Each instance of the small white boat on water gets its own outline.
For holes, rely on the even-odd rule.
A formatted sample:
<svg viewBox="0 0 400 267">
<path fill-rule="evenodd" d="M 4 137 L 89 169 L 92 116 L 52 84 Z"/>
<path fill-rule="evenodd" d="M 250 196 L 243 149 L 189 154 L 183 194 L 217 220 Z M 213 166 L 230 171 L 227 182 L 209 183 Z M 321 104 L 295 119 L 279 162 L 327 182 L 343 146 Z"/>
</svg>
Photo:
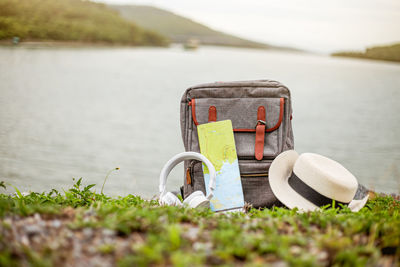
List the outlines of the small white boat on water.
<svg viewBox="0 0 400 267">
<path fill-rule="evenodd" d="M 183 46 L 185 50 L 195 50 L 197 49 L 199 45 L 199 40 L 197 39 L 191 38 L 186 41 Z"/>
</svg>

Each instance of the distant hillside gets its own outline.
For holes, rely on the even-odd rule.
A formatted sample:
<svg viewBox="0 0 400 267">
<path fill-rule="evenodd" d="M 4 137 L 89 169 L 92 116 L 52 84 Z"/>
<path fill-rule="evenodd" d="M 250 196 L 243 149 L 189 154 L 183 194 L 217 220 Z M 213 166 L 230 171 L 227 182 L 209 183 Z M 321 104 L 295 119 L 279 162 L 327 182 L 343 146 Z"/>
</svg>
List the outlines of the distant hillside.
<svg viewBox="0 0 400 267">
<path fill-rule="evenodd" d="M 256 48 L 281 48 L 272 46 L 262 43 L 247 40 L 227 34 L 213 30 L 208 27 L 184 17 L 175 14 L 165 10 L 149 6 L 125 5 L 110 5 L 111 8 L 118 10 L 123 17 L 134 22 L 143 27 L 160 33 L 170 38 L 172 42 L 183 43 L 192 38 L 198 39 L 201 44 L 214 45 L 219 45 Z"/>
<path fill-rule="evenodd" d="M 400 62 L 400 43 L 396 44 L 387 46 L 379 46 L 368 48 L 363 52 L 339 52 L 331 54 L 334 56 L 351 57 L 379 60 L 391 61 Z"/>
<path fill-rule="evenodd" d="M 102 4 L 81 0 L 0 0 L 0 40 L 10 39 L 16 36 L 23 40 L 54 41 L 68 41 L 95 42 L 134 45 L 152 45 L 161 46 L 169 44 L 167 39 L 157 33 L 143 29 L 135 24 L 124 19 L 115 11 Z"/>
</svg>

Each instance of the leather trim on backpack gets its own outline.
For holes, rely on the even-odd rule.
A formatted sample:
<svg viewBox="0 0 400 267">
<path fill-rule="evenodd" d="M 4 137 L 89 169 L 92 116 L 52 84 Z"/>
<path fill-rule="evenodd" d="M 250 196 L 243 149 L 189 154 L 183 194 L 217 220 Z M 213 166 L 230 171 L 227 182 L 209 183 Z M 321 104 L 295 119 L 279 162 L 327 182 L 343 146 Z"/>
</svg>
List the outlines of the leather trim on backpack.
<svg viewBox="0 0 400 267">
<path fill-rule="evenodd" d="M 195 103 L 194 99 L 187 104 L 192 107 L 191 110 L 193 121 L 196 126 L 199 125 L 199 124 L 196 118 L 195 111 Z"/>
<path fill-rule="evenodd" d="M 264 143 L 264 142 L 266 123 L 266 111 L 264 106 L 260 106 L 258 109 L 257 116 L 257 120 L 258 120 L 256 128 L 255 145 L 255 157 L 258 161 L 263 159 Z"/>
<path fill-rule="evenodd" d="M 210 106 L 209 111 L 209 115 L 208 122 L 216 122 L 217 120 L 217 111 L 215 106 Z"/>
</svg>

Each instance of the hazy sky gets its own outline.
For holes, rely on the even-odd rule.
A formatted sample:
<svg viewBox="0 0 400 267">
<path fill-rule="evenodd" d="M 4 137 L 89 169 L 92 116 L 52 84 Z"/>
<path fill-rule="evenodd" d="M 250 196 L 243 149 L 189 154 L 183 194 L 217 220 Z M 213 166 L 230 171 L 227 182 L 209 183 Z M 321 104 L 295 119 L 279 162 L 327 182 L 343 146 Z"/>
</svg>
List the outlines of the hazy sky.
<svg viewBox="0 0 400 267">
<path fill-rule="evenodd" d="M 325 52 L 343 49 L 362 49 L 367 46 L 391 43 L 400 41 L 400 0 L 268 0 L 203 0 L 199 1 L 185 0 L 97 0 L 102 2 L 128 4 L 140 4 L 151 5 L 164 8 L 202 23 L 215 29 L 250 39 L 278 45 L 284 45 Z"/>
</svg>

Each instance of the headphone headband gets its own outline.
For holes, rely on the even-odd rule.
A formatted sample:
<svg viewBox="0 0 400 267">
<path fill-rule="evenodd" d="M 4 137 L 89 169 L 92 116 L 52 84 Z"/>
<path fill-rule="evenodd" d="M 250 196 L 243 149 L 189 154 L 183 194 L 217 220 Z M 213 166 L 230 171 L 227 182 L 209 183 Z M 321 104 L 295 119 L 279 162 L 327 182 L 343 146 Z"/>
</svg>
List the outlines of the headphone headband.
<svg viewBox="0 0 400 267">
<path fill-rule="evenodd" d="M 213 196 L 213 192 L 216 186 L 216 172 L 214 167 L 210 161 L 203 155 L 199 153 L 195 152 L 183 152 L 176 155 L 169 160 L 164 166 L 160 174 L 160 181 L 159 190 L 162 196 L 164 195 L 166 190 L 166 184 L 167 178 L 172 169 L 178 164 L 183 161 L 193 159 L 201 161 L 206 164 L 210 174 L 210 178 L 208 186 L 210 190 L 206 197 L 209 201 Z"/>
</svg>

